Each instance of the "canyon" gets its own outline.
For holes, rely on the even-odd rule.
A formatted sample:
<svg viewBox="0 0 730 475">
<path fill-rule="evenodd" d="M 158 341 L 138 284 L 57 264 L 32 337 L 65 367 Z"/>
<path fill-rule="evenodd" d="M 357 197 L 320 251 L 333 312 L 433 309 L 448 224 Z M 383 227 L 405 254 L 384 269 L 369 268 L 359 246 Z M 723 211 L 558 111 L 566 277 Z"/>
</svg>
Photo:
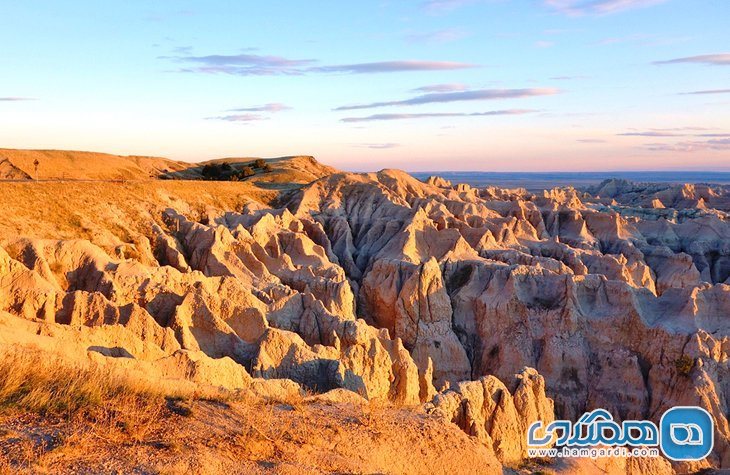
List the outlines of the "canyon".
<svg viewBox="0 0 730 475">
<path fill-rule="evenodd" d="M 730 188 L 703 184 L 668 185 L 609 180 L 584 190 L 565 187 L 532 194 L 523 189 L 477 188 L 432 177 L 423 182 L 397 169 L 364 174 L 341 172 L 305 156 L 272 160 L 273 171 L 238 183 L 200 181 L 199 170 L 162 159 L 134 159 L 135 174 L 113 182 L 116 171 L 78 177 L 48 175 L 47 181 L 31 181 L 31 151 L 10 153 L 2 168 L 10 181 L 1 183 L 0 242 L 0 349 L 33 347 L 70 363 L 103 365 L 172 387 L 211 387 L 250 392 L 261 398 L 285 398 L 294 394 L 349 407 L 377 401 L 410 413 L 404 431 L 423 425 L 472 454 L 472 470 L 487 473 L 532 473 L 526 453 L 526 430 L 532 422 L 577 418 L 593 408 L 606 408 L 617 420 L 644 419 L 655 421 L 671 406 L 700 406 L 711 414 L 715 427 L 713 453 L 701 462 L 674 462 L 661 458 L 546 463 L 541 469 L 563 473 L 681 473 L 730 468 L 730 369 Z M 46 154 L 42 166 L 50 167 L 59 157 Z M 392 466 L 395 473 L 418 471 L 414 467 Z M 362 466 L 351 471 L 389 470 Z M 461 457 L 454 448 L 447 457 Z"/>
</svg>

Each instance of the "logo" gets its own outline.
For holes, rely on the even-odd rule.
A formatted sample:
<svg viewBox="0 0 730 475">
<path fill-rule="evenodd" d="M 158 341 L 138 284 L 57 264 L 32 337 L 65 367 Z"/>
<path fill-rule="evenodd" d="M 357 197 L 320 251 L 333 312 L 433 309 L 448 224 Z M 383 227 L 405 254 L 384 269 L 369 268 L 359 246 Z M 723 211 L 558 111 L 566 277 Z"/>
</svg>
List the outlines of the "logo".
<svg viewBox="0 0 730 475">
<path fill-rule="evenodd" d="M 663 415 L 660 422 L 660 448 L 667 458 L 676 461 L 694 461 L 703 459 L 710 454 L 714 444 L 714 433 L 713 420 L 707 411 L 698 407 L 679 406 L 667 410 Z"/>
<path fill-rule="evenodd" d="M 545 426 L 541 420 L 530 425 L 527 435 L 528 456 L 539 457 L 599 457 L 606 456 L 629 457 L 659 457 L 659 449 L 668 459 L 676 461 L 693 461 L 702 460 L 711 453 L 714 443 L 714 424 L 711 416 L 706 410 L 696 407 L 678 406 L 668 410 L 662 415 L 659 426 L 650 421 L 626 420 L 620 423 L 614 421 L 612 415 L 603 408 L 584 413 L 575 424 L 567 420 L 556 420 Z M 607 450 L 609 446 L 616 450 Z"/>
</svg>

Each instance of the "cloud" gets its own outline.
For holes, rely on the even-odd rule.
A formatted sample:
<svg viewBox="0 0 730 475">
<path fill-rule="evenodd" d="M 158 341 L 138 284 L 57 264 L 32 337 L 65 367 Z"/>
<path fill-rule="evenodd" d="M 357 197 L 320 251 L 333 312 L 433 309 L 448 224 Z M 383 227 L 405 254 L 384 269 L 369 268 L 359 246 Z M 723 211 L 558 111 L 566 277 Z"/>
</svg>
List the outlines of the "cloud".
<svg viewBox="0 0 730 475">
<path fill-rule="evenodd" d="M 606 140 L 598 139 L 577 139 L 576 142 L 590 144 L 600 144 L 608 142 Z"/>
<path fill-rule="evenodd" d="M 163 56 L 159 59 L 166 59 L 181 63 L 185 63 L 189 65 L 178 70 L 180 72 L 189 72 L 213 74 L 226 74 L 244 76 L 290 75 L 301 75 L 309 73 L 337 73 L 358 74 L 418 71 L 454 70 L 477 67 L 473 64 L 445 61 L 404 60 L 336 65 L 314 66 L 318 61 L 314 59 L 290 59 L 278 56 L 243 53 L 235 55 L 177 56 Z"/>
<path fill-rule="evenodd" d="M 710 151 L 730 151 L 730 138 L 723 138 L 704 141 L 688 141 L 672 144 L 654 143 L 645 145 L 645 148 L 652 151 L 687 152 Z"/>
<path fill-rule="evenodd" d="M 682 136 L 686 134 L 680 134 L 668 132 L 656 131 L 646 131 L 644 132 L 631 132 L 616 134 L 619 136 L 631 136 L 654 137 L 673 137 Z"/>
<path fill-rule="evenodd" d="M 643 46 L 667 46 L 689 41 L 693 38 L 689 36 L 681 36 L 675 37 L 654 35 L 652 34 L 638 33 L 620 37 L 612 37 L 603 39 L 592 44 L 602 46 L 626 43 L 631 43 Z"/>
<path fill-rule="evenodd" d="M 573 33 L 582 32 L 585 30 L 581 29 L 577 29 L 559 28 L 555 28 L 551 29 L 547 29 L 543 30 L 543 33 L 547 35 L 559 35 Z"/>
<path fill-rule="evenodd" d="M 412 92 L 425 92 L 429 93 L 434 92 L 451 92 L 464 91 L 468 89 L 467 85 L 460 83 L 446 83 L 442 84 L 436 84 L 424 86 L 414 89 L 412 89 Z"/>
<path fill-rule="evenodd" d="M 720 94 L 726 94 L 730 93 L 730 89 L 719 89 L 715 90 L 704 90 L 687 92 L 679 93 L 681 95 L 699 95 Z"/>
<path fill-rule="evenodd" d="M 714 54 L 708 54 L 684 57 L 661 61 L 656 61 L 652 64 L 661 65 L 687 63 L 696 63 L 710 65 L 730 65 L 730 53 L 718 53 Z"/>
<path fill-rule="evenodd" d="M 343 106 L 334 109 L 340 111 L 374 108 L 390 106 L 413 105 L 417 105 L 435 103 L 446 103 L 463 101 L 490 100 L 518 98 L 559 94 L 560 90 L 553 88 L 530 88 L 526 89 L 487 89 L 425 94 L 408 99 L 398 101 L 378 102 L 367 104 Z"/>
<path fill-rule="evenodd" d="M 179 10 L 173 11 L 150 14 L 145 17 L 145 21 L 158 22 L 162 22 L 177 17 L 187 17 L 196 15 L 195 11 L 187 10 Z"/>
<path fill-rule="evenodd" d="M 578 80 L 589 79 L 590 77 L 591 76 L 577 75 L 575 76 L 558 76 L 548 78 L 551 80 Z"/>
<path fill-rule="evenodd" d="M 565 14 L 573 16 L 588 15 L 601 15 L 614 13 L 631 9 L 647 7 L 663 3 L 668 0 L 543 0 L 545 6 Z"/>
<path fill-rule="evenodd" d="M 327 66 L 315 67 L 310 68 L 309 71 L 318 72 L 337 72 L 353 74 L 386 73 L 393 72 L 420 71 L 456 70 L 477 67 L 473 64 L 457 62 L 440 61 L 399 60 L 401 61 L 390 61 Z"/>
<path fill-rule="evenodd" d="M 228 112 L 278 112 L 287 110 L 291 110 L 292 108 L 284 104 L 280 103 L 269 103 L 259 106 L 254 106 L 241 108 L 229 109 Z"/>
<path fill-rule="evenodd" d="M 424 42 L 435 43 L 445 43 L 454 41 L 465 38 L 469 35 L 465 30 L 458 28 L 449 28 L 426 32 L 409 34 L 404 37 L 406 41 L 422 43 Z"/>
<path fill-rule="evenodd" d="M 294 60 L 276 56 L 249 54 L 240 54 L 236 55 L 179 56 L 173 57 L 162 57 L 162 59 L 171 59 L 177 62 L 194 64 L 195 66 L 180 69 L 181 72 L 193 72 L 214 74 L 219 73 L 245 76 L 252 75 L 296 75 L 303 74 L 303 69 L 317 62 L 313 59 Z"/>
<path fill-rule="evenodd" d="M 726 137 L 730 136 L 729 134 L 721 133 L 696 133 L 711 130 L 703 127 L 676 127 L 674 128 L 655 128 L 644 131 L 639 131 L 633 130 L 630 132 L 615 134 L 619 136 L 658 137 Z"/>
<path fill-rule="evenodd" d="M 540 48 L 549 48 L 555 45 L 555 43 L 551 41 L 547 41 L 542 40 L 534 42 L 535 47 Z"/>
<path fill-rule="evenodd" d="M 525 109 L 512 109 L 510 110 L 498 110 L 492 111 L 471 113 L 451 112 L 438 113 L 386 114 L 379 114 L 363 117 L 349 117 L 341 119 L 342 122 L 350 123 L 372 121 L 384 121 L 410 119 L 435 118 L 452 117 L 466 117 L 487 116 L 510 115 L 518 115 L 539 112 L 535 110 Z"/>
<path fill-rule="evenodd" d="M 373 149 L 389 149 L 396 148 L 402 145 L 398 143 L 364 143 L 362 144 L 353 144 L 354 147 L 359 147 Z"/>
<path fill-rule="evenodd" d="M 640 33 L 619 37 L 615 37 L 605 38 L 592 44 L 603 46 L 616 44 L 627 43 L 641 43 L 647 40 L 651 36 L 647 34 Z"/>
<path fill-rule="evenodd" d="M 689 131 L 702 131 L 713 130 L 705 127 L 691 126 L 681 126 L 683 127 L 663 128 L 654 128 L 648 129 L 654 131 L 668 131 L 672 132 Z"/>
<path fill-rule="evenodd" d="M 251 122 L 263 120 L 267 120 L 267 117 L 257 114 L 235 114 L 229 115 L 210 117 L 206 118 L 208 120 L 218 120 L 232 122 Z"/>
<path fill-rule="evenodd" d="M 454 10 L 461 7 L 465 6 L 469 4 L 475 3 L 475 0 L 426 0 L 421 3 L 421 7 L 428 13 L 442 13 Z"/>
<path fill-rule="evenodd" d="M 180 55 L 191 55 L 192 53 L 193 48 L 190 46 L 179 46 L 172 49 L 173 53 Z"/>
<path fill-rule="evenodd" d="M 10 96 L 12 97 L 0 97 L 0 102 L 15 102 L 28 101 L 32 101 L 36 100 L 35 98 L 23 97 L 16 97 Z"/>
</svg>

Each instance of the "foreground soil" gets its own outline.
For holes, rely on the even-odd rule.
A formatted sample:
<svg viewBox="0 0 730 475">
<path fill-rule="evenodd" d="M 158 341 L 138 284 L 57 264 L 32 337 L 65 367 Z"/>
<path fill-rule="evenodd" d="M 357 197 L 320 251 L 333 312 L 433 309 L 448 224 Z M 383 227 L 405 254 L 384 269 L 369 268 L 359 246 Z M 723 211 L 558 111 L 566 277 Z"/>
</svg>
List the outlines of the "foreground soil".
<svg viewBox="0 0 730 475">
<path fill-rule="evenodd" d="M 111 427 L 101 422 L 45 418 L 27 413 L 6 414 L 0 418 L 0 474 L 23 473 L 73 474 L 77 473 L 212 474 L 260 473 L 501 473 L 501 466 L 484 447 L 454 426 L 446 425 L 424 414 L 408 410 L 321 402 L 269 403 L 197 401 L 189 403 L 160 404 L 158 416 L 128 431 L 123 427 Z"/>
</svg>

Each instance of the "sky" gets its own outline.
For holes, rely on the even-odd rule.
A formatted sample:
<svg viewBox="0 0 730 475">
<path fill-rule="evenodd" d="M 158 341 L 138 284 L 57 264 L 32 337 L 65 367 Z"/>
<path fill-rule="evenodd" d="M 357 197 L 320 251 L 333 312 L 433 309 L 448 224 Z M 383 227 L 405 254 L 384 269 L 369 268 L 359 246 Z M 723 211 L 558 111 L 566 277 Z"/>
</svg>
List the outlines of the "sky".
<svg viewBox="0 0 730 475">
<path fill-rule="evenodd" d="M 394 167 L 410 171 L 451 170 L 509 171 L 730 170 L 730 0 L 546 0 L 254 1 L 127 0 L 122 2 L 7 0 L 0 2 L 0 148 L 89 150 L 128 155 L 152 155 L 196 162 L 219 157 L 309 155 L 341 169 L 363 171 Z"/>
</svg>

